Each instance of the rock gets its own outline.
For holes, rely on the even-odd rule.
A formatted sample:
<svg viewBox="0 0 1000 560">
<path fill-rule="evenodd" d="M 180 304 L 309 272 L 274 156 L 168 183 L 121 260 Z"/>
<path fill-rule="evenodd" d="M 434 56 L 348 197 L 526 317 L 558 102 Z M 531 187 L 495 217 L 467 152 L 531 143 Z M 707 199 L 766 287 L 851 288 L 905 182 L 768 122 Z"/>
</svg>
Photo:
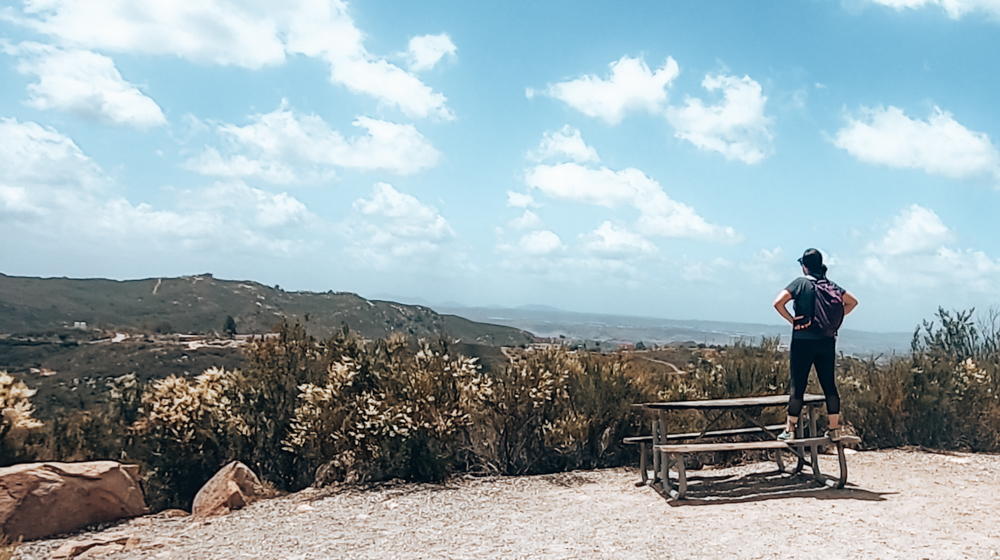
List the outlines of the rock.
<svg viewBox="0 0 1000 560">
<path fill-rule="evenodd" d="M 0 532 L 12 541 L 21 538 L 29 540 L 77 530 L 86 526 L 146 514 L 146 507 L 139 483 L 139 466 L 125 465 L 112 461 L 94 461 L 77 463 L 48 462 L 23 464 L 0 468 Z"/>
<path fill-rule="evenodd" d="M 246 466 L 238 461 L 234 461 L 224 467 L 209 480 L 197 493 L 194 500 L 192 510 L 192 517 L 206 517 L 229 514 L 232 510 L 239 509 L 260 498 L 263 494 L 263 487 L 255 474 Z"/>
</svg>

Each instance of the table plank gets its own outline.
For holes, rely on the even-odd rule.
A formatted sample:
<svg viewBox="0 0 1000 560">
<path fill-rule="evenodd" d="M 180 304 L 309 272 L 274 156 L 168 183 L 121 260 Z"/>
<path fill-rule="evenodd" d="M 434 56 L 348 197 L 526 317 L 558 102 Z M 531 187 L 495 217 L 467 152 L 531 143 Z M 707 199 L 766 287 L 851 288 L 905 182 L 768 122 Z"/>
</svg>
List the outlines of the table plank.
<svg viewBox="0 0 1000 560">
<path fill-rule="evenodd" d="M 707 400 L 660 402 L 643 403 L 635 405 L 646 409 L 661 410 L 726 409 L 777 406 L 786 405 L 789 399 L 789 395 L 771 395 L 773 396 L 751 397 Z M 804 398 L 804 403 L 817 403 L 826 401 L 824 395 L 806 394 Z"/>
<path fill-rule="evenodd" d="M 673 453 L 697 453 L 715 451 L 734 451 L 764 449 L 781 449 L 793 447 L 799 447 L 835 444 L 827 437 L 797 439 L 787 442 L 774 440 L 749 442 L 707 443 L 673 444 L 656 445 L 655 449 L 660 452 Z M 860 438 L 849 436 L 845 436 L 840 439 L 840 444 L 860 444 Z"/>
</svg>

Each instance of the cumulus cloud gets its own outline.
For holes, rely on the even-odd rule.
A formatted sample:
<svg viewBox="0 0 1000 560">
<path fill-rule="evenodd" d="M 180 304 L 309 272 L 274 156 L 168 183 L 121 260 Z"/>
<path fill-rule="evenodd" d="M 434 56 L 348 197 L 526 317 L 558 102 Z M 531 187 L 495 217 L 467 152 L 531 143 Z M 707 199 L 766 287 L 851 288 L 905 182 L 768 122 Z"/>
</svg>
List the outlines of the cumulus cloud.
<svg viewBox="0 0 1000 560">
<path fill-rule="evenodd" d="M 748 261 L 742 262 L 738 265 L 745 277 L 754 281 L 766 283 L 776 283 L 786 276 L 788 270 L 795 270 L 789 266 L 789 260 L 781 246 L 771 249 L 762 249 L 753 253 Z"/>
<path fill-rule="evenodd" d="M 645 238 L 626 229 L 616 226 L 609 221 L 605 221 L 602 225 L 592 232 L 583 236 L 583 246 L 588 253 L 601 258 L 623 259 L 635 256 L 657 253 L 657 248 Z"/>
<path fill-rule="evenodd" d="M 550 85 L 541 93 L 529 88 L 526 95 L 530 98 L 538 93 L 558 99 L 588 116 L 601 119 L 612 125 L 618 124 L 628 112 L 643 111 L 656 114 L 662 112 L 668 96 L 667 88 L 680 72 L 675 60 L 669 57 L 660 69 L 652 72 L 642 57 L 636 58 L 624 57 L 610 64 L 610 76 L 605 79 L 590 74 L 580 78 Z"/>
<path fill-rule="evenodd" d="M 767 97 L 763 95 L 760 84 L 746 76 L 741 79 L 734 76 L 707 75 L 701 85 L 710 92 L 721 91 L 724 100 L 714 105 L 706 105 L 700 99 L 687 97 L 683 106 L 668 108 L 666 114 L 678 137 L 689 141 L 699 148 L 718 152 L 731 160 L 739 160 L 753 165 L 764 159 L 770 152 L 772 136 L 768 129 L 771 119 L 764 114 Z"/>
<path fill-rule="evenodd" d="M 576 163 L 563 163 L 552 165 L 539 165 L 526 171 L 525 180 L 530 187 L 537 189 L 551 198 L 612 208 L 628 205 L 635 207 L 640 213 L 638 229 L 646 235 L 670 237 L 684 237 L 726 242 L 737 242 L 741 237 L 730 227 L 723 227 L 708 223 L 690 207 L 670 198 L 659 183 L 648 177 L 640 170 L 633 168 L 616 171 L 603 167 L 596 169 L 582 166 Z"/>
<path fill-rule="evenodd" d="M 982 250 L 956 248 L 957 234 L 942 221 L 933 210 L 913 204 L 895 216 L 881 238 L 868 244 L 856 272 L 859 281 L 874 288 L 889 292 L 897 292 L 908 297 L 935 298 L 935 305 L 945 305 L 947 299 L 967 299 L 971 296 L 994 295 L 1000 278 L 1000 260 L 991 258 Z"/>
<path fill-rule="evenodd" d="M 406 57 L 409 63 L 409 69 L 413 71 L 421 71 L 431 69 L 445 56 L 455 56 L 457 48 L 446 33 L 437 35 L 428 35 L 413 37 L 409 42 Z"/>
<path fill-rule="evenodd" d="M 529 210 L 525 210 L 521 216 L 510 221 L 509 225 L 515 229 L 521 230 L 541 227 L 542 222 L 538 215 Z"/>
<path fill-rule="evenodd" d="M 859 118 L 849 117 L 847 125 L 836 133 L 834 144 L 861 161 L 897 168 L 917 169 L 955 179 L 967 179 L 982 177 L 1000 178 L 1000 153 L 985 133 L 971 131 L 956 121 L 951 114 L 936 107 L 927 121 L 911 119 L 898 107 L 868 109 L 862 106 Z"/>
<path fill-rule="evenodd" d="M 336 167 L 369 170 L 381 169 L 401 175 L 409 175 L 438 164 L 440 154 L 412 124 L 398 124 L 366 117 L 357 117 L 353 126 L 366 130 L 367 134 L 347 139 L 331 128 L 320 116 L 296 114 L 284 103 L 272 113 L 253 115 L 251 124 L 244 126 L 221 124 L 216 129 L 229 143 L 233 153 L 224 158 L 216 148 L 210 147 L 197 157 L 188 160 L 184 167 L 206 175 L 226 177 L 241 177 L 256 176 L 273 183 L 289 183 L 300 179 L 300 169 L 315 176 L 330 177 Z"/>
<path fill-rule="evenodd" d="M 302 224 L 314 218 L 305 205 L 285 192 L 277 194 L 250 187 L 241 181 L 219 181 L 210 187 L 196 191 L 192 190 L 182 192 L 181 206 L 192 211 L 207 210 L 233 210 L 246 217 L 250 223 L 263 228 L 279 228 Z"/>
<path fill-rule="evenodd" d="M 274 195 L 239 184 L 219 185 L 203 190 L 194 189 L 180 193 L 177 210 L 158 209 L 148 204 L 133 204 L 116 192 L 116 185 L 74 142 L 54 129 L 12 119 L 0 119 L 0 217 L 6 226 L 32 232 L 32 237 L 47 236 L 64 243 L 85 248 L 104 247 L 108 244 L 130 251 L 193 249 L 235 245 L 241 248 L 258 248 L 271 252 L 287 252 L 295 246 L 295 237 L 274 233 L 274 228 L 304 223 L 311 216 L 302 204 L 286 194 Z"/>
<path fill-rule="evenodd" d="M 599 158 L 595 149 L 584 142 L 579 130 L 566 125 L 560 131 L 544 133 L 543 138 L 537 150 L 528 153 L 528 157 L 535 161 L 542 161 L 552 158 L 566 157 L 578 163 L 597 162 Z"/>
<path fill-rule="evenodd" d="M 954 240 L 955 236 L 951 229 L 947 227 L 934 211 L 915 204 L 903 210 L 899 215 L 894 217 L 891 225 L 883 238 L 868 245 L 867 250 L 872 253 L 883 256 L 891 256 L 933 252 L 938 248 Z"/>
<path fill-rule="evenodd" d="M 519 248 L 524 254 L 532 256 L 545 256 L 560 252 L 565 249 L 559 236 L 554 232 L 547 230 L 540 230 L 531 232 L 521 237 L 519 244 Z"/>
<path fill-rule="evenodd" d="M 349 15 L 347 3 L 340 0 L 293 0 L 277 3 L 249 3 L 232 0 L 177 0 L 169 2 L 137 3 L 126 0 L 103 0 L 85 3 L 74 0 L 48 0 L 26 3 L 22 16 L 10 18 L 23 25 L 51 37 L 60 45 L 69 48 L 125 53 L 175 56 L 195 62 L 237 66 L 253 69 L 285 63 L 286 54 L 299 54 L 324 60 L 330 66 L 330 80 L 355 92 L 373 97 L 387 105 L 394 106 L 410 117 L 452 119 L 453 115 L 446 105 L 446 98 L 425 84 L 417 77 L 367 50 L 364 45 L 364 35 Z"/>
<path fill-rule="evenodd" d="M 937 6 L 943 9 L 951 19 L 957 19 L 974 12 L 981 12 L 995 19 L 1000 19 L 1000 3 L 996 0 L 869 0 L 875 3 L 891 7 L 899 11 L 906 9 L 915 9 L 927 6 Z"/>
<path fill-rule="evenodd" d="M 457 237 L 446 219 L 432 206 L 423 203 L 413 196 L 398 191 L 387 183 L 376 183 L 371 196 L 354 201 L 352 215 L 348 228 L 352 243 L 351 254 L 378 268 L 388 268 L 399 260 L 414 263 L 428 264 L 449 256 L 445 252 L 446 248 Z"/>
<path fill-rule="evenodd" d="M 507 191 L 508 199 L 508 206 L 519 208 L 525 208 L 537 206 L 537 204 L 530 193 L 519 193 L 511 191 Z"/>
<path fill-rule="evenodd" d="M 143 129 L 166 124 L 166 119 L 160 107 L 150 98 L 124 79 L 109 57 L 86 50 L 67 50 L 34 43 L 24 43 L 3 49 L 9 54 L 19 57 L 17 68 L 21 74 L 37 76 L 38 82 L 28 85 L 29 98 L 27 105 L 44 110 L 52 109 L 110 124 L 128 126 Z"/>
</svg>

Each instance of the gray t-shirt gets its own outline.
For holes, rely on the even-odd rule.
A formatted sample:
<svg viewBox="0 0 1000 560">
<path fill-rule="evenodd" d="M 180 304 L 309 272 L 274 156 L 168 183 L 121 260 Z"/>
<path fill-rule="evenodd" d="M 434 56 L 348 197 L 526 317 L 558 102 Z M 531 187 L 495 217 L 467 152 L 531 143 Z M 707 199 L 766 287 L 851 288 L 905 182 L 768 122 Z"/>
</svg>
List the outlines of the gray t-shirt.
<svg viewBox="0 0 1000 560">
<path fill-rule="evenodd" d="M 786 289 L 792 296 L 794 303 L 794 317 L 804 317 L 800 322 L 804 323 L 812 319 L 814 313 L 815 299 L 815 288 L 812 281 L 807 277 L 799 277 L 789 284 Z M 792 339 L 811 339 L 813 340 L 830 338 L 824 336 L 818 329 L 808 328 L 801 330 L 793 330 Z M 843 289 L 834 284 L 837 289 L 843 293 Z"/>
</svg>

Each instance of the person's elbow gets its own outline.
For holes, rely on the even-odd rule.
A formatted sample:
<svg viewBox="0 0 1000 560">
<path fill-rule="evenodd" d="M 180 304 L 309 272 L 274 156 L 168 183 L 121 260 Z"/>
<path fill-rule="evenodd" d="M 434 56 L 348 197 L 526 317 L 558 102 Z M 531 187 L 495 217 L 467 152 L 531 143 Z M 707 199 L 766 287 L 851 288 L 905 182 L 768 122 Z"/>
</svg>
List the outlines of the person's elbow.
<svg viewBox="0 0 1000 560">
<path fill-rule="evenodd" d="M 849 313 L 855 309 L 858 305 L 858 301 L 853 295 L 849 293 L 844 293 L 844 311 L 845 315 Z"/>
</svg>

